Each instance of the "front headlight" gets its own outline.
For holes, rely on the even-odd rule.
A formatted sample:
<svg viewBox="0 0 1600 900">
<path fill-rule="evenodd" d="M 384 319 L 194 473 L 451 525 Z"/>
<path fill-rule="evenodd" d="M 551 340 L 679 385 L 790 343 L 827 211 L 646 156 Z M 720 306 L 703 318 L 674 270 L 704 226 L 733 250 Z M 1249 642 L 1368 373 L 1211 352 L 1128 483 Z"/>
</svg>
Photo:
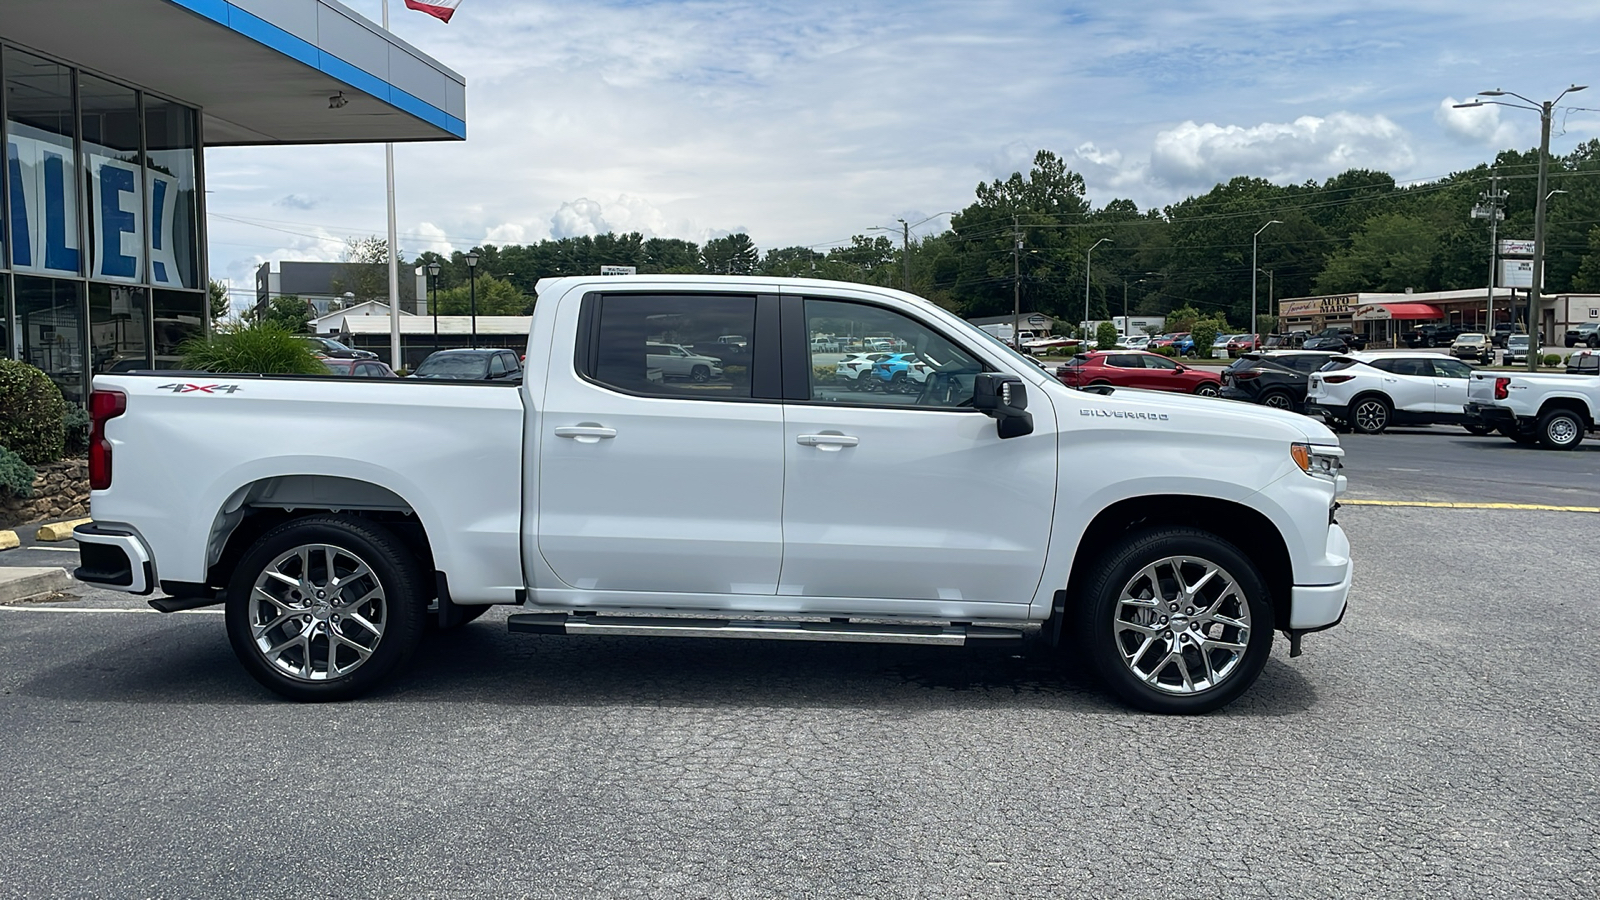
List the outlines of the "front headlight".
<svg viewBox="0 0 1600 900">
<path fill-rule="evenodd" d="M 1341 480 L 1343 449 L 1338 446 L 1303 443 L 1293 443 L 1290 450 L 1292 458 L 1303 471 L 1310 475 L 1328 480 L 1336 483 Z"/>
</svg>

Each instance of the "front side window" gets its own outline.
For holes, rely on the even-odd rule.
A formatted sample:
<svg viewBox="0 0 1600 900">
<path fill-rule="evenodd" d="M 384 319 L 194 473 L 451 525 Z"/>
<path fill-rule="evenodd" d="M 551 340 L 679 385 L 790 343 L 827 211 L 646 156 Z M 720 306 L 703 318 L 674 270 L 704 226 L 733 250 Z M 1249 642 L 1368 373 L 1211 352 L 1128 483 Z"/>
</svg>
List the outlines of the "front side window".
<svg viewBox="0 0 1600 900">
<path fill-rule="evenodd" d="M 837 376 L 838 353 L 812 348 L 810 359 L 810 396 L 813 401 L 845 404 L 945 409 L 970 408 L 975 376 L 985 370 L 980 361 L 932 329 L 905 315 L 869 304 L 810 298 L 803 301 L 807 332 L 866 337 L 868 346 L 894 347 L 896 353 L 906 354 L 897 365 L 890 354 L 880 354 L 877 361 L 889 360 L 889 364 L 876 366 L 868 374 L 849 380 Z"/>
<path fill-rule="evenodd" d="M 598 298 L 597 322 L 584 374 L 598 383 L 630 393 L 693 399 L 742 399 L 752 397 L 749 356 L 732 357 L 722 336 L 755 333 L 756 299 L 752 296 L 708 295 L 643 295 L 611 294 Z"/>
<path fill-rule="evenodd" d="M 503 357 L 497 354 L 491 358 L 489 365 L 488 373 L 491 378 L 505 375 L 507 371 Z"/>
<path fill-rule="evenodd" d="M 1446 378 L 1466 379 L 1471 377 L 1472 368 L 1458 360 L 1450 359 L 1432 360 L 1435 376 Z"/>
<path fill-rule="evenodd" d="M 1176 363 L 1164 357 L 1156 355 L 1143 356 L 1144 365 L 1146 369 L 1174 370 L 1178 367 Z"/>
</svg>

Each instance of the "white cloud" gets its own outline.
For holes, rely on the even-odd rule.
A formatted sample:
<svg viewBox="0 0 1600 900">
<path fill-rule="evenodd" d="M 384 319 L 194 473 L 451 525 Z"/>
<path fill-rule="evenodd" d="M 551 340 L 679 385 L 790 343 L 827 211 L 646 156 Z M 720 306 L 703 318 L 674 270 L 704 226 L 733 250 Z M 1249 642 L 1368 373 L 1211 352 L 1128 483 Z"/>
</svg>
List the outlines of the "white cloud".
<svg viewBox="0 0 1600 900">
<path fill-rule="evenodd" d="M 1157 134 L 1151 153 L 1151 174 L 1172 185 L 1203 188 L 1243 174 L 1283 182 L 1331 176 L 1350 168 L 1367 168 L 1391 171 L 1408 168 L 1415 159 L 1403 129 L 1383 115 L 1367 116 L 1340 111 L 1326 117 L 1302 116 L 1289 123 L 1265 123 L 1250 127 L 1189 122 Z"/>
<path fill-rule="evenodd" d="M 1508 146 L 1515 138 L 1515 129 L 1510 123 L 1501 122 L 1501 107 L 1493 104 L 1485 104 L 1471 108 L 1456 108 L 1455 104 L 1466 101 L 1459 101 L 1452 97 L 1446 97 L 1434 111 L 1434 120 L 1451 136 L 1465 143 L 1488 145 L 1496 150 Z"/>
</svg>

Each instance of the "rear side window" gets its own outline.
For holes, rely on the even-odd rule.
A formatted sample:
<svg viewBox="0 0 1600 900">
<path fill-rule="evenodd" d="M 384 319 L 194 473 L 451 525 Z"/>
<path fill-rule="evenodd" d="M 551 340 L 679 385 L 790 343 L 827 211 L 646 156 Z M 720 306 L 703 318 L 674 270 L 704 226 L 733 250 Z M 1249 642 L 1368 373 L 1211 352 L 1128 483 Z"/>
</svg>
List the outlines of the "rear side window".
<svg viewBox="0 0 1600 900">
<path fill-rule="evenodd" d="M 1432 377 L 1432 372 L 1425 360 L 1410 358 L 1376 359 L 1371 365 L 1379 370 L 1398 375 L 1417 377 Z"/>
<path fill-rule="evenodd" d="M 1325 364 L 1327 357 L 1312 355 L 1303 356 L 1292 356 L 1279 360 L 1280 364 L 1297 372 L 1306 373 L 1315 372 Z"/>
<path fill-rule="evenodd" d="M 1355 361 L 1347 359 L 1335 359 L 1325 363 L 1318 371 L 1325 372 L 1334 372 L 1349 368 L 1355 365 Z"/>
<path fill-rule="evenodd" d="M 742 399 L 752 397 L 748 351 L 735 358 L 724 346 L 716 354 L 696 352 L 695 345 L 716 344 L 718 336 L 755 334 L 756 297 L 732 295 L 645 295 L 609 294 L 597 299 L 597 322 L 583 373 L 598 383 L 635 394 L 698 399 Z"/>
</svg>

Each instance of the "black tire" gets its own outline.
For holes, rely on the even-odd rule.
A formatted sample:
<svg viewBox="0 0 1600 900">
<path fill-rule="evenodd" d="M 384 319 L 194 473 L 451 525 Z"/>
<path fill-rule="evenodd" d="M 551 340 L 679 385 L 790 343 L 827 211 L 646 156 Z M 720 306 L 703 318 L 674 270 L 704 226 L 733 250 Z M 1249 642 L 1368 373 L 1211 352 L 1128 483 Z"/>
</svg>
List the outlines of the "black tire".
<svg viewBox="0 0 1600 900">
<path fill-rule="evenodd" d="M 1220 393 L 1220 388 L 1216 384 L 1209 382 L 1203 382 L 1194 389 L 1194 394 L 1198 396 L 1211 397 L 1217 397 Z"/>
<path fill-rule="evenodd" d="M 858 390 L 865 392 L 871 392 L 876 375 L 869 369 L 860 373 L 856 380 L 855 385 Z"/>
<path fill-rule="evenodd" d="M 1385 397 L 1377 395 L 1368 395 L 1357 398 L 1349 407 L 1348 423 L 1353 431 L 1363 434 L 1378 434 L 1383 432 L 1388 426 L 1392 417 L 1392 407 Z"/>
<path fill-rule="evenodd" d="M 289 521 L 267 532 L 247 551 L 230 579 L 226 603 L 226 626 L 230 642 L 243 667 L 261 684 L 284 697 L 301 701 L 334 701 L 354 698 L 376 686 L 407 664 L 422 635 L 429 594 L 416 558 L 397 537 L 381 525 L 352 516 L 319 515 Z M 301 588 L 331 587 L 327 552 L 319 562 L 312 550 L 300 559 L 300 585 L 291 588 L 284 568 L 294 572 L 297 560 L 289 556 L 299 547 L 333 548 L 332 569 L 347 590 L 369 597 L 372 591 L 381 589 L 382 597 L 361 602 L 335 589 L 327 597 L 299 593 Z M 283 593 L 277 600 L 255 602 L 257 580 L 265 580 Z M 271 659 L 258 640 L 286 649 Z M 290 644 L 308 629 L 312 634 L 296 648 Z M 349 620 L 367 623 L 360 629 L 344 630 Z M 340 674 L 338 660 L 349 661 L 357 659 Z M 269 568 L 280 572 L 280 580 L 270 581 Z M 297 658 L 303 674 L 289 673 Z M 266 608 L 278 614 L 263 623 Z M 366 657 L 353 647 L 358 643 L 367 648 Z M 363 564 L 369 571 L 363 575 L 353 563 Z M 253 633 L 262 624 L 260 639 Z M 313 645 L 320 636 L 320 650 Z"/>
<path fill-rule="evenodd" d="M 1485 436 L 1491 434 L 1494 430 L 1491 426 L 1475 424 L 1466 424 L 1462 426 L 1468 433 L 1477 436 Z"/>
<path fill-rule="evenodd" d="M 1265 406 L 1272 408 L 1290 411 L 1296 410 L 1297 406 L 1292 396 L 1288 392 L 1279 390 L 1272 390 L 1261 396 L 1260 403 Z"/>
<path fill-rule="evenodd" d="M 1591 349 L 1600 349 L 1600 337 L 1592 336 L 1586 341 L 1588 347 Z"/>
<path fill-rule="evenodd" d="M 1579 446 L 1582 441 L 1585 429 L 1584 420 L 1576 413 L 1566 409 L 1556 409 L 1545 413 L 1539 419 L 1535 435 L 1542 448 L 1553 450 L 1571 450 Z"/>
<path fill-rule="evenodd" d="M 1089 572 L 1075 612 L 1075 630 L 1082 652 L 1110 691 L 1129 704 L 1155 713 L 1196 714 L 1214 711 L 1235 699 L 1253 684 L 1271 651 L 1273 614 L 1263 579 L 1249 559 L 1230 543 L 1197 528 L 1175 527 L 1131 532 L 1107 550 Z M 1186 597 L 1177 590 L 1177 579 L 1145 577 L 1144 570 L 1173 571 L 1167 560 L 1197 560 L 1222 571 L 1195 595 Z M 1217 647 L 1206 651 L 1217 671 L 1203 686 L 1188 667 L 1192 663 L 1203 673 L 1206 665 L 1195 639 L 1230 642 L 1243 649 L 1235 654 Z M 1248 627 L 1242 629 L 1213 621 L 1198 627 L 1201 617 L 1224 614 Z M 1148 663 L 1149 650 L 1165 648 L 1168 652 L 1158 663 Z M 1161 600 L 1147 608 L 1138 600 L 1144 595 L 1161 593 Z M 1197 576 L 1200 565 L 1184 564 L 1185 580 Z M 1186 679 L 1192 690 L 1179 692 Z"/>
<path fill-rule="evenodd" d="M 690 376 L 691 380 L 695 383 L 706 383 L 710 378 L 710 372 L 709 368 L 703 365 L 697 365 L 692 368 Z"/>
<path fill-rule="evenodd" d="M 896 372 L 892 377 L 889 389 L 897 393 L 907 393 L 909 379 L 905 372 Z"/>
</svg>

